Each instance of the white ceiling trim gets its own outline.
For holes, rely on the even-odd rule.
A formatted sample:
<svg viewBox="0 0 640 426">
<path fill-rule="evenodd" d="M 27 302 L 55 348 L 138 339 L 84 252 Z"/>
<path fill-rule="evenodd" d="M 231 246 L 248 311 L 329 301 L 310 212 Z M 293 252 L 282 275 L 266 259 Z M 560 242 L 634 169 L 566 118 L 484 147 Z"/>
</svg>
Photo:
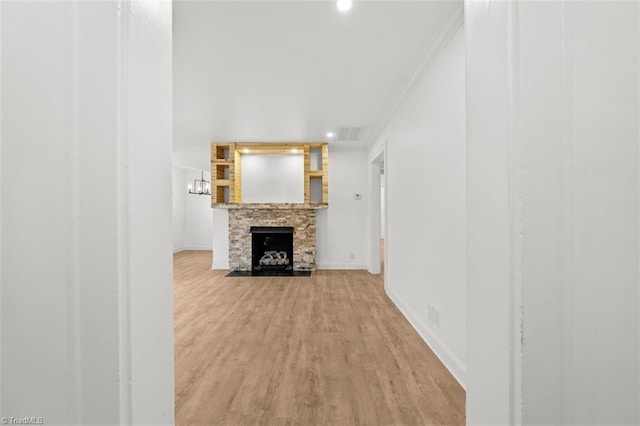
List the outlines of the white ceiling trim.
<svg viewBox="0 0 640 426">
<path fill-rule="evenodd" d="M 453 14 L 436 39 L 428 48 L 425 52 L 415 71 L 404 87 L 389 105 L 389 106 L 371 130 L 365 137 L 365 145 L 370 147 L 374 145 L 377 140 L 401 106 L 407 101 L 418 86 L 428 71 L 444 49 L 447 44 L 463 24 L 464 20 L 464 9 L 461 4 Z"/>
</svg>

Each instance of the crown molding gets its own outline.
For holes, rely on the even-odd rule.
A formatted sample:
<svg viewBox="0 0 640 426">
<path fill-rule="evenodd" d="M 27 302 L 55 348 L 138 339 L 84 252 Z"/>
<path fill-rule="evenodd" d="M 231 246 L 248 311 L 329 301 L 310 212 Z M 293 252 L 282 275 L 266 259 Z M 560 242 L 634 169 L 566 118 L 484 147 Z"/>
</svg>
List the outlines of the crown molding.
<svg viewBox="0 0 640 426">
<path fill-rule="evenodd" d="M 434 42 L 430 44 L 424 53 L 416 69 L 413 73 L 397 96 L 390 102 L 388 107 L 378 120 L 378 124 L 374 126 L 371 132 L 365 135 L 365 143 L 368 147 L 372 147 L 399 109 L 410 97 L 419 85 L 423 78 L 454 35 L 462 26 L 464 22 L 464 9 L 462 3 L 452 14 Z"/>
</svg>

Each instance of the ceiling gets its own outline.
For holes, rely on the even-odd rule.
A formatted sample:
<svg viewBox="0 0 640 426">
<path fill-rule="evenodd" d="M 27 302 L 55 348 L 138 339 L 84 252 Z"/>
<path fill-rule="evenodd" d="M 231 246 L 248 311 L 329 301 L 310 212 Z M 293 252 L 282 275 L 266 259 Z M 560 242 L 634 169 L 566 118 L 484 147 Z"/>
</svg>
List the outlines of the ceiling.
<svg viewBox="0 0 640 426">
<path fill-rule="evenodd" d="M 355 1 L 352 11 L 339 13 L 333 1 L 200 1 L 174 1 L 174 151 L 193 151 L 207 149 L 212 141 L 328 141 L 336 145 L 364 146 L 376 137 L 376 132 L 399 102 L 398 96 L 407 86 L 445 26 L 462 8 L 462 1 Z M 332 142 L 325 134 L 340 127 L 361 127 L 367 127 L 358 142 Z"/>
</svg>

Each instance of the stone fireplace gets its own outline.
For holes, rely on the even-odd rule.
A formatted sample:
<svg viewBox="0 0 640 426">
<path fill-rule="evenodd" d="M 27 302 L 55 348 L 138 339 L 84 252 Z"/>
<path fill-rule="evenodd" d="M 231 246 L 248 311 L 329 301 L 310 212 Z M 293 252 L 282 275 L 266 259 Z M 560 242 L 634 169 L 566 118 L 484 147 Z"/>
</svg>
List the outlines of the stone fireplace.
<svg viewBox="0 0 640 426">
<path fill-rule="evenodd" d="M 292 264 L 295 271 L 315 271 L 316 263 L 316 211 L 319 207 L 306 204 L 231 204 L 227 206 L 229 213 L 229 266 L 231 270 L 252 271 L 252 237 L 251 228 L 280 227 L 288 227 L 292 228 L 293 250 Z"/>
</svg>

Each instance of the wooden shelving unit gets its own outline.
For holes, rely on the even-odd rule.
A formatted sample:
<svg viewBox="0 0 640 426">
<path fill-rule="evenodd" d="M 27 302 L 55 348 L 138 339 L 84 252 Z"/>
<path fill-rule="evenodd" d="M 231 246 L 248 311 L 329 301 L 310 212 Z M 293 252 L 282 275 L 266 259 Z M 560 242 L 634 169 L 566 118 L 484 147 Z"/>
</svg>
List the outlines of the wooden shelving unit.
<svg viewBox="0 0 640 426">
<path fill-rule="evenodd" d="M 328 204 L 328 145 L 325 143 L 319 143 L 315 144 L 308 144 L 304 145 L 304 154 L 305 158 L 304 165 L 304 183 L 305 187 L 304 196 L 305 203 L 322 204 Z M 311 161 L 315 152 L 316 162 L 319 160 L 319 168 L 313 168 Z M 318 195 L 313 189 L 318 187 L 321 188 Z"/>
<path fill-rule="evenodd" d="M 304 204 L 328 206 L 328 143 L 211 143 L 212 206 L 223 204 L 242 204 L 241 160 L 243 153 L 260 154 L 287 154 L 304 156 Z"/>
<path fill-rule="evenodd" d="M 211 189 L 212 204 L 226 204 L 239 202 L 241 199 L 241 192 L 237 192 L 240 186 L 236 181 L 239 180 L 239 169 L 241 164 L 237 155 L 234 142 L 225 144 L 212 144 L 211 153 L 211 161 L 212 191 Z"/>
</svg>

